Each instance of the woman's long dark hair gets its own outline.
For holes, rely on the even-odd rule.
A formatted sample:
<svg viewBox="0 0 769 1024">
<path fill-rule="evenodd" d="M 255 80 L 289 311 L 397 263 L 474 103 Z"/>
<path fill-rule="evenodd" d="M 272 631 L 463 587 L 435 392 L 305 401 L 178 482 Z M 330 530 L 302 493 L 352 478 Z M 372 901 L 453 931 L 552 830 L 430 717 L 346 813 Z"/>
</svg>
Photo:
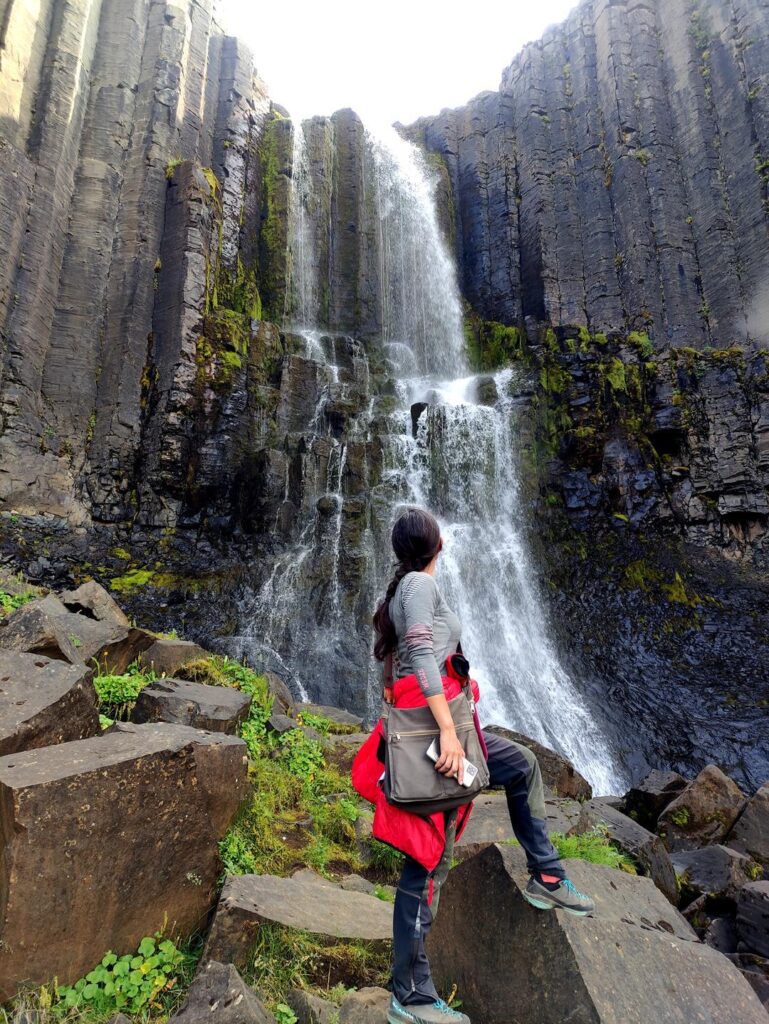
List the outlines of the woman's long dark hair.
<svg viewBox="0 0 769 1024">
<path fill-rule="evenodd" d="M 401 579 L 408 573 L 425 569 L 441 549 L 440 527 L 435 517 L 425 510 L 414 507 L 405 510 L 394 523 L 391 537 L 393 549 L 397 559 L 394 575 L 388 586 L 385 596 L 373 617 L 373 623 L 376 633 L 374 652 L 377 659 L 382 661 L 397 647 L 397 637 L 389 612 L 389 604 Z"/>
</svg>

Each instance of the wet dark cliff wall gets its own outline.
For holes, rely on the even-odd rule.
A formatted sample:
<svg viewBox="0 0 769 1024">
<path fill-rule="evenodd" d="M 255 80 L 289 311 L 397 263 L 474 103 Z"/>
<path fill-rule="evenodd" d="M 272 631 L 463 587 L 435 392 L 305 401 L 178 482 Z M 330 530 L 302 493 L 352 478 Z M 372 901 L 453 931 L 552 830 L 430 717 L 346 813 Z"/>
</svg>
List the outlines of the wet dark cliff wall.
<svg viewBox="0 0 769 1024">
<path fill-rule="evenodd" d="M 769 4 L 758 0 L 585 0 L 565 21 L 523 51 L 504 72 L 499 93 L 484 93 L 464 107 L 421 120 L 408 133 L 445 159 L 455 195 L 456 246 L 464 294 L 475 310 L 491 320 L 514 322 L 523 317 L 587 326 L 591 331 L 645 330 L 659 349 L 676 345 L 721 347 L 766 338 L 769 309 L 767 171 L 769 152 Z"/>
</svg>

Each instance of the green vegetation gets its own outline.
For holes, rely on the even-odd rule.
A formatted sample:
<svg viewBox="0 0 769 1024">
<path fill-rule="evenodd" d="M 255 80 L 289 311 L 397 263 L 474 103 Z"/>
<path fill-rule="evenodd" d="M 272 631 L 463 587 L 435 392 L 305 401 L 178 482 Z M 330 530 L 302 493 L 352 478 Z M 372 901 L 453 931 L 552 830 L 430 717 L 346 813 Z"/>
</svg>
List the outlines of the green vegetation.
<svg viewBox="0 0 769 1024">
<path fill-rule="evenodd" d="M 464 331 L 469 362 L 473 368 L 478 371 L 497 369 L 523 357 L 525 349 L 525 333 L 521 328 L 483 319 L 474 314 L 468 314 L 464 321 Z"/>
<path fill-rule="evenodd" d="M 678 826 L 683 828 L 690 823 L 690 810 L 686 807 L 682 807 L 675 811 L 671 812 L 668 816 L 673 823 Z"/>
<path fill-rule="evenodd" d="M 632 859 L 616 847 L 612 841 L 607 826 L 597 825 L 583 835 L 567 836 L 561 833 L 552 833 L 550 838 L 561 859 L 577 859 L 606 866 L 633 874 L 637 873 L 636 865 Z M 506 840 L 507 845 L 519 845 L 517 839 Z"/>
<path fill-rule="evenodd" d="M 123 675 L 106 674 L 97 674 L 94 678 L 94 684 L 98 697 L 100 714 L 104 720 L 103 725 L 112 723 L 116 720 L 124 721 L 128 719 L 138 697 L 143 689 L 157 678 L 154 671 L 144 671 L 134 662 Z"/>
<path fill-rule="evenodd" d="M 190 979 L 197 958 L 177 948 L 172 941 L 159 935 L 142 939 L 136 953 L 119 956 L 110 951 L 94 969 L 72 986 L 54 988 L 52 1007 L 61 1006 L 64 1010 L 81 1009 L 88 1011 L 88 1016 L 98 1019 L 120 1012 L 136 1015 L 152 1012 L 167 1013 L 174 1008 L 181 990 L 180 977 L 187 975 Z"/>
<path fill-rule="evenodd" d="M 31 601 L 36 599 L 39 595 L 32 587 L 19 593 L 10 593 L 6 590 L 0 589 L 0 614 L 4 615 L 8 615 Z"/>
</svg>

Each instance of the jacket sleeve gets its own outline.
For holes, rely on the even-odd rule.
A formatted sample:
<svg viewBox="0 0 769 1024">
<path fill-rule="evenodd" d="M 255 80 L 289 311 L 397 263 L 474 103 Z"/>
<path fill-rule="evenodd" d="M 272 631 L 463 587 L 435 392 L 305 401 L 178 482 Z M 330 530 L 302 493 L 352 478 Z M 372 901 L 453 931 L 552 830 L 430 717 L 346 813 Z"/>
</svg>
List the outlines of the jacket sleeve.
<svg viewBox="0 0 769 1024">
<path fill-rule="evenodd" d="M 434 653 L 433 634 L 434 617 L 438 601 L 437 585 L 431 575 L 421 572 L 414 572 L 404 582 L 402 588 L 402 603 L 404 612 L 406 629 L 404 638 L 409 654 L 411 665 L 424 695 L 428 697 L 443 693 L 443 687 L 440 670 Z"/>
</svg>

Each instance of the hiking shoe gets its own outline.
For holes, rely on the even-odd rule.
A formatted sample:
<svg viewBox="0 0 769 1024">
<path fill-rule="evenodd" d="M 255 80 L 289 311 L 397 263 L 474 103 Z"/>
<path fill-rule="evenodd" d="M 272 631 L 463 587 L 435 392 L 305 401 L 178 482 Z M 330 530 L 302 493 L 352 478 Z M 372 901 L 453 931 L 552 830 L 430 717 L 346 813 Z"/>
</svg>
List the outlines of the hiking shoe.
<svg viewBox="0 0 769 1024">
<path fill-rule="evenodd" d="M 533 906 L 539 909 L 546 910 L 558 908 L 577 916 L 587 916 L 593 913 L 595 908 L 592 900 L 577 889 L 569 879 L 563 879 L 555 889 L 549 889 L 533 877 L 531 877 L 523 893 L 525 899 Z"/>
<path fill-rule="evenodd" d="M 469 1017 L 463 1013 L 453 1009 L 444 1001 L 439 999 L 432 1003 L 403 1006 L 392 995 L 387 1018 L 389 1024 L 471 1024 Z"/>
</svg>

